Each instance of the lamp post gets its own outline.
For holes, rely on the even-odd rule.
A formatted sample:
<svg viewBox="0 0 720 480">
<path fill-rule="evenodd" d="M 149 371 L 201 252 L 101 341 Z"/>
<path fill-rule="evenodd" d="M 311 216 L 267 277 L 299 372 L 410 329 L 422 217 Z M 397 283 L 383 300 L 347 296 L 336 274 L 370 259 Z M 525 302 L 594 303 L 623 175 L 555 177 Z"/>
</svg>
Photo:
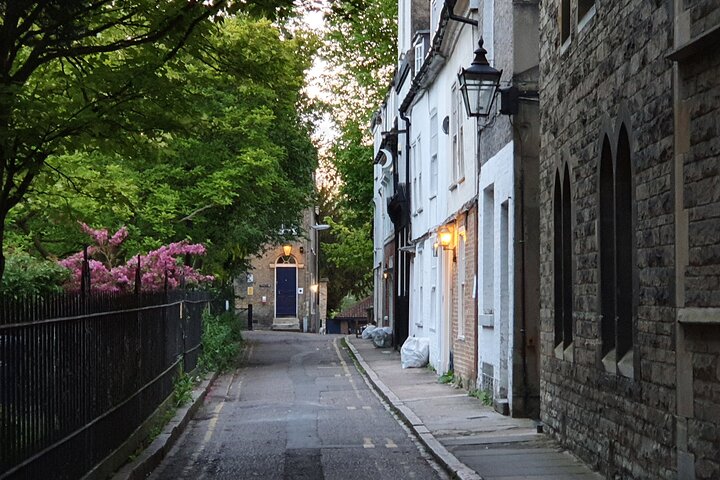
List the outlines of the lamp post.
<svg viewBox="0 0 720 480">
<path fill-rule="evenodd" d="M 330 229 L 330 225 L 326 224 L 317 224 L 311 225 L 311 229 L 315 231 L 315 243 L 316 247 L 315 256 L 315 274 L 314 283 L 311 287 L 311 289 L 315 295 L 315 304 L 317 315 L 317 320 L 315 323 L 316 328 L 319 328 L 321 320 L 320 315 L 320 266 L 319 262 L 320 254 L 320 232 L 326 230 Z"/>
<path fill-rule="evenodd" d="M 494 99 L 499 87 L 499 82 L 502 74 L 502 70 L 499 71 L 489 65 L 486 55 L 487 51 L 483 47 L 483 39 L 481 37 L 478 43 L 478 48 L 474 51 L 475 57 L 469 68 L 462 68 L 458 76 L 458 80 L 468 116 L 473 117 L 485 117 L 489 115 L 491 110 Z"/>
</svg>

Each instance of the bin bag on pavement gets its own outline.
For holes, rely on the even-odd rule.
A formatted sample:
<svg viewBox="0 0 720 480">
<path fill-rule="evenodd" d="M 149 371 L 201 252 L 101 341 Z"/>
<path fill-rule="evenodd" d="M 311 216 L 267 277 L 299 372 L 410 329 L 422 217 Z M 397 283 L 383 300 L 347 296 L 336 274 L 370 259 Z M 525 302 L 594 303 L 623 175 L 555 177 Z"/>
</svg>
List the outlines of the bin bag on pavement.
<svg viewBox="0 0 720 480">
<path fill-rule="evenodd" d="M 372 333 L 373 344 L 379 348 L 388 348 L 392 346 L 392 329 L 389 327 L 382 327 L 380 328 L 376 328 Z"/>
<path fill-rule="evenodd" d="M 425 367 L 429 361 L 429 338 L 408 337 L 401 348 L 401 362 L 402 368 L 416 368 Z"/>
<path fill-rule="evenodd" d="M 367 340 L 372 338 L 372 332 L 378 327 L 371 325 L 367 325 L 363 331 L 362 334 L 362 339 L 366 339 Z"/>
</svg>

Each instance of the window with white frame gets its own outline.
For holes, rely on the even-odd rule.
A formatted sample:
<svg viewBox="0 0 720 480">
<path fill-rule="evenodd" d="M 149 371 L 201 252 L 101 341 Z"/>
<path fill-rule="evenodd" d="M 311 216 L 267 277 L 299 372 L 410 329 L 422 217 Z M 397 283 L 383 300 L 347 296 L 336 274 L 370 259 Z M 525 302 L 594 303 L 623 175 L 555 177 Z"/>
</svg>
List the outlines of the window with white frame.
<svg viewBox="0 0 720 480">
<path fill-rule="evenodd" d="M 464 179 L 464 167 L 463 128 L 463 122 L 460 109 L 462 102 L 461 92 L 456 83 L 454 83 L 451 89 L 451 116 L 450 120 L 451 126 L 452 156 L 453 163 L 452 174 L 452 181 L 451 188 L 455 187 L 458 183 Z"/>
<path fill-rule="evenodd" d="M 420 147 L 421 145 L 419 136 L 411 146 L 411 157 L 412 179 L 412 201 L 413 213 L 417 214 L 422 211 L 422 165 Z"/>
<path fill-rule="evenodd" d="M 414 71 L 416 75 L 421 68 L 424 62 L 425 51 L 424 40 L 421 38 L 419 38 L 416 43 L 414 47 Z"/>
<path fill-rule="evenodd" d="M 437 273 L 438 257 L 432 254 L 431 259 L 431 273 L 430 277 L 431 281 L 430 310 L 430 328 L 434 331 L 437 327 L 438 312 L 437 309 L 438 302 L 437 297 Z"/>
<path fill-rule="evenodd" d="M 421 139 L 418 135 L 416 142 L 416 151 L 415 155 L 417 178 L 416 194 L 417 202 L 417 212 L 419 213 L 423 211 L 423 184 L 422 177 L 423 169 L 422 160 Z"/>
<path fill-rule="evenodd" d="M 466 266 L 466 234 L 465 227 L 460 227 L 458 230 L 458 242 L 457 265 L 458 287 L 458 302 L 457 300 L 458 310 L 457 314 L 458 322 L 458 339 L 464 339 L 465 335 L 465 310 L 466 278 L 466 274 L 465 270 Z"/>
<path fill-rule="evenodd" d="M 437 196 L 438 178 L 438 121 L 437 112 L 433 111 L 430 120 L 430 186 L 429 197 L 431 200 Z"/>
<path fill-rule="evenodd" d="M 457 90 L 458 92 L 457 84 L 453 84 L 451 91 L 451 112 L 450 125 L 451 129 L 450 133 L 452 150 L 451 154 L 452 158 L 452 175 L 451 179 L 452 181 L 451 188 L 455 186 L 458 178 L 458 161 L 457 157 L 458 153 L 458 140 L 457 123 L 458 111 Z"/>
</svg>

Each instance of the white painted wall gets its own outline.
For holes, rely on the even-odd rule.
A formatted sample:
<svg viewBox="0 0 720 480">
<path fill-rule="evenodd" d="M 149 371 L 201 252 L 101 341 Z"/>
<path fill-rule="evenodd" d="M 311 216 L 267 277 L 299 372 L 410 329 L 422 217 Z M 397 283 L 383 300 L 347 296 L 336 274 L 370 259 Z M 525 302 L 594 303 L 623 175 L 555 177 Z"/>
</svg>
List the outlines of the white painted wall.
<svg viewBox="0 0 720 480">
<path fill-rule="evenodd" d="M 514 180 L 513 167 L 514 147 L 510 142 L 482 166 L 479 181 L 479 211 L 478 232 L 479 252 L 478 281 L 481 288 L 478 297 L 479 326 L 478 351 L 478 384 L 483 385 L 482 366 L 484 362 L 494 366 L 494 387 L 496 398 L 503 398 L 507 395 L 501 395 L 501 387 L 507 390 L 512 383 L 512 369 L 511 352 L 513 330 L 511 326 L 514 318 L 513 305 L 514 301 L 513 292 L 514 225 L 513 190 Z"/>
<path fill-rule="evenodd" d="M 429 337 L 431 362 L 438 372 L 445 372 L 449 366 L 451 302 L 449 285 L 451 281 L 452 253 L 440 251 L 434 256 L 435 231 L 447 219 L 457 214 L 463 206 L 475 196 L 477 190 L 476 119 L 467 117 L 462 103 L 457 93 L 455 108 L 456 127 L 445 134 L 442 128 L 444 117 L 453 118 L 453 87 L 457 82 L 457 71 L 471 62 L 476 44 L 476 33 L 470 25 L 450 23 L 454 33 L 447 38 L 453 38 L 452 51 L 434 81 L 423 91 L 418 93 L 407 114 L 411 121 L 410 141 L 412 146 L 409 179 L 413 186 L 412 223 L 412 240 L 418 242 L 412 268 L 412 283 L 410 305 L 410 335 Z M 464 171 L 460 183 L 453 176 L 453 133 L 461 130 L 463 134 L 461 148 L 464 159 Z M 439 21 L 443 0 L 431 1 L 431 17 L 433 36 Z M 407 29 L 400 25 L 399 49 L 409 48 Z M 408 3 L 400 0 L 401 23 Z M 406 94 L 405 89 L 398 96 L 398 106 Z M 399 136 L 401 146 L 405 136 Z M 401 156 L 406 151 L 400 146 Z M 399 128 L 406 128 L 402 121 Z M 437 160 L 433 167 L 433 155 Z"/>
</svg>

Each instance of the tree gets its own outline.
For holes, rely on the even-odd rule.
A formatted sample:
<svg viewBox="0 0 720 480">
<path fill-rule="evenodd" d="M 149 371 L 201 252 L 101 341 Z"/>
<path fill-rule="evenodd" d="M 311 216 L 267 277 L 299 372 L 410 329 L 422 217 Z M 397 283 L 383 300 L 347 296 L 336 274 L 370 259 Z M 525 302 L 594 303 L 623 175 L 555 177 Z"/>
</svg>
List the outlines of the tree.
<svg viewBox="0 0 720 480">
<path fill-rule="evenodd" d="M 387 90 L 396 62 L 396 32 L 397 2 L 393 0 L 340 0 L 333 2 L 328 20 L 331 29 L 326 38 L 324 53 L 328 61 L 339 74 L 339 80 L 327 87 L 333 92 L 327 105 L 340 132 L 339 136 L 330 151 L 334 168 L 340 177 L 335 217 L 332 221 L 335 243 L 323 245 L 331 262 L 342 274 L 342 278 L 331 279 L 331 288 L 338 286 L 359 296 L 365 295 L 371 286 L 373 250 L 372 232 L 373 196 L 372 140 L 367 127 L 373 110 L 380 104 Z M 352 284 L 346 288 L 347 278 L 352 278 Z"/>
<path fill-rule="evenodd" d="M 183 263 L 190 255 L 204 255 L 206 251 L 203 245 L 180 242 L 165 245 L 144 255 L 133 255 L 128 262 L 122 262 L 120 252 L 127 237 L 128 233 L 125 227 L 110 235 L 107 229 L 94 229 L 85 224 L 81 224 L 83 232 L 91 239 L 92 243 L 87 249 L 91 290 L 113 293 L 130 292 L 137 288 L 137 275 L 140 275 L 140 289 L 144 291 L 161 291 L 166 287 L 172 289 L 185 284 L 198 284 L 210 282 L 215 279 L 211 276 L 202 275 L 191 266 Z M 81 289 L 85 251 L 80 251 L 58 262 L 60 266 L 69 270 L 71 274 L 64 287 L 70 291 L 77 291 Z"/>
<path fill-rule="evenodd" d="M 225 280 L 241 269 L 247 257 L 278 236 L 279 226 L 297 224 L 301 211 L 310 201 L 316 153 L 309 139 L 308 126 L 301 122 L 298 107 L 303 80 L 315 40 L 299 34 L 293 39 L 284 38 L 270 22 L 239 14 L 183 46 L 163 67 L 163 73 L 146 79 L 141 98 L 134 101 L 132 110 L 114 113 L 134 129 L 131 142 L 114 143 L 111 149 L 79 149 L 70 153 L 49 156 L 25 199 L 8 217 L 10 241 L 47 257 L 64 256 L 77 249 L 85 241 L 74 220 L 115 227 L 126 225 L 131 234 L 127 244 L 128 250 L 145 251 L 167 243 L 188 240 L 209 246 L 203 266 Z"/>
<path fill-rule="evenodd" d="M 223 17 L 242 7 L 257 14 L 288 10 L 291 0 L 236 2 L 221 0 L 131 0 L 120 2 L 109 0 L 5 0 L 0 2 L 2 21 L 0 28 L 0 280 L 5 267 L 4 246 L 6 220 L 10 210 L 21 202 L 50 157 L 90 148 L 104 148 L 122 141 L 140 140 L 134 124 L 140 119 L 133 109 L 135 102 L 142 100 L 145 87 L 155 79 L 166 74 L 164 67 L 191 39 L 208 33 Z"/>
</svg>

